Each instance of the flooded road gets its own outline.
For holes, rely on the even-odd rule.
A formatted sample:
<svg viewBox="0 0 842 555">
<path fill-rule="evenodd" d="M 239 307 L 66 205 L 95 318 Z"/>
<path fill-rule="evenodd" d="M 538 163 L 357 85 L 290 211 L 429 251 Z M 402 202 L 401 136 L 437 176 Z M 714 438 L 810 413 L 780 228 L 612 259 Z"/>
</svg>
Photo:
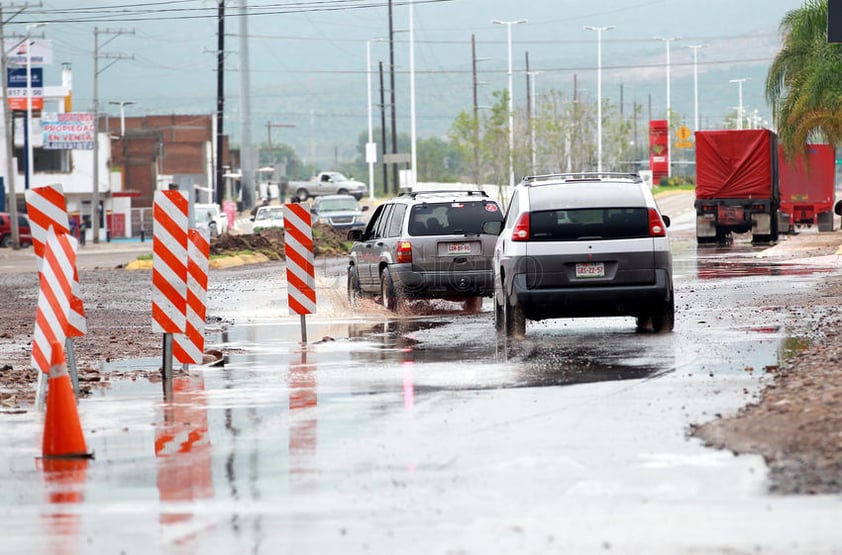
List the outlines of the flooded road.
<svg viewBox="0 0 842 555">
<path fill-rule="evenodd" d="M 80 417 L 95 460 L 46 469 L 39 459 L 42 416 L 34 412 L 4 416 L 0 468 L 0 552 L 37 554 L 134 553 L 222 554 L 233 553 L 835 553 L 842 544 L 838 497 L 778 497 L 767 494 L 763 460 L 708 449 L 687 435 L 688 426 L 734 411 L 755 398 L 766 377 L 788 353 L 804 347 L 804 338 L 787 337 L 788 310 L 756 302 L 757 295 L 812 288 L 831 268 L 747 263 L 734 255 L 760 248 L 698 250 L 679 234 L 686 217 L 678 216 L 674 252 L 677 304 L 675 333 L 662 335 L 636 333 L 633 319 L 553 320 L 528 325 L 525 340 L 509 343 L 494 332 L 490 299 L 479 314 L 461 314 L 455 305 L 428 306 L 415 316 L 395 319 L 371 302 L 352 312 L 344 303 L 343 264 L 323 265 L 319 313 L 308 319 L 309 345 L 301 347 L 299 318 L 288 316 L 283 297 L 234 310 L 233 325 L 210 327 L 209 344 L 232 350 L 221 367 L 198 367 L 176 377 L 172 399 L 164 401 L 161 383 L 122 381 L 79 402 Z M 260 277 L 239 287 L 259 289 Z M 160 360 L 129 362 L 156 368 Z"/>
</svg>

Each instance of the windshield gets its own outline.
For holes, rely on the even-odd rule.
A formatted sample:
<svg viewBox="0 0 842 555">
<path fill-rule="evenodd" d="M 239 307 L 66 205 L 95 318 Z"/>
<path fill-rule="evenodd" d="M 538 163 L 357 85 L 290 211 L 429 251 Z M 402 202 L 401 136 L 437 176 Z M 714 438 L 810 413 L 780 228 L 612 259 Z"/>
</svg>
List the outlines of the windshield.
<svg viewBox="0 0 842 555">
<path fill-rule="evenodd" d="M 254 220 L 270 220 L 283 219 L 283 207 L 279 206 L 280 207 L 261 208 L 257 213 Z"/>
<path fill-rule="evenodd" d="M 426 236 L 450 234 L 480 234 L 484 223 L 488 221 L 502 221 L 502 215 L 497 204 L 492 201 L 483 201 L 439 203 L 433 204 L 425 203 L 413 206 L 408 230 L 410 235 L 417 236 Z"/>
<path fill-rule="evenodd" d="M 319 213 L 341 211 L 357 211 L 359 210 L 357 202 L 354 198 L 339 198 L 335 199 L 327 199 L 318 203 L 317 209 Z"/>
</svg>

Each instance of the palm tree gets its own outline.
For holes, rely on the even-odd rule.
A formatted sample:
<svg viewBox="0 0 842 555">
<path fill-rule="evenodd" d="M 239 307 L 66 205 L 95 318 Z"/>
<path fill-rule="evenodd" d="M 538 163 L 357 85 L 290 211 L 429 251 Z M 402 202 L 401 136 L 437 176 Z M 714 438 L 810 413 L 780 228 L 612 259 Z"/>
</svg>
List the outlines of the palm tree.
<svg viewBox="0 0 842 555">
<path fill-rule="evenodd" d="M 809 142 L 823 140 L 836 145 L 842 137 L 842 45 L 827 43 L 827 0 L 806 0 L 801 8 L 788 12 L 779 26 L 783 38 L 782 48 L 771 65 L 766 82 L 766 97 L 772 108 L 772 113 L 785 154 L 791 156 L 804 149 Z"/>
</svg>

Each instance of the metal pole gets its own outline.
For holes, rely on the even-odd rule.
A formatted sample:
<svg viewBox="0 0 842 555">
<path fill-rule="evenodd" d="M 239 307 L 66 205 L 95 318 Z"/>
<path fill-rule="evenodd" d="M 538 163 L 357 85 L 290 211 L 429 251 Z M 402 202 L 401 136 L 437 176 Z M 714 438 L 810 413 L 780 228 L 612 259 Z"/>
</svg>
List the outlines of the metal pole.
<svg viewBox="0 0 842 555">
<path fill-rule="evenodd" d="M 666 103 L 667 107 L 666 111 L 667 129 L 667 142 L 668 146 L 667 151 L 667 161 L 668 177 L 672 176 L 671 162 L 672 158 L 671 153 L 671 131 L 670 127 L 671 123 L 671 109 L 670 86 L 670 44 L 671 42 L 679 39 L 679 37 L 656 37 L 656 40 L 660 40 L 666 42 Z"/>
<path fill-rule="evenodd" d="M 688 45 L 687 47 L 693 50 L 694 83 L 694 130 L 696 131 L 700 130 L 699 111 L 698 81 L 698 50 L 706 45 L 702 44 Z"/>
<path fill-rule="evenodd" d="M 224 121 L 223 117 L 224 107 L 224 37 L 225 27 L 224 23 L 225 13 L 225 4 L 224 0 L 219 0 L 218 5 L 218 32 L 217 63 L 217 99 L 216 122 L 216 201 L 221 207 L 225 197 L 223 181 L 223 169 L 224 137 L 223 125 Z"/>
<path fill-rule="evenodd" d="M 8 105 L 7 60 L 6 51 L 4 47 L 0 52 L 0 73 L 2 73 L 2 88 L 4 127 L 4 140 L 6 163 L 6 173 L 5 183 L 8 188 L 10 200 L 8 209 L 10 216 L 10 222 L 12 238 L 12 246 L 14 250 L 20 249 L 17 203 L 16 185 L 15 181 L 16 173 L 13 158 L 13 144 L 14 140 L 12 132 L 12 111 Z M 3 36 L 3 24 L 4 18 L 1 4 L 0 6 L 0 36 Z"/>
<path fill-rule="evenodd" d="M 32 102 L 31 52 L 30 28 L 28 25 L 26 36 L 26 77 L 27 81 L 26 118 L 24 127 L 25 159 L 25 189 L 28 190 L 31 184 L 31 180 L 33 160 L 33 150 L 31 142 Z"/>
<path fill-rule="evenodd" d="M 509 161 L 509 183 L 510 187 L 514 188 L 514 124 L 513 101 L 512 53 L 512 25 L 527 23 L 526 19 L 511 21 L 492 20 L 491 24 L 499 24 L 506 25 L 507 29 L 508 74 L 508 107 Z"/>
<path fill-rule="evenodd" d="M 373 156 L 376 152 L 369 152 L 370 146 L 373 142 L 373 126 L 372 103 L 371 74 L 371 40 L 366 40 L 366 66 L 367 88 L 367 97 L 368 101 L 367 105 L 368 127 L 368 142 L 366 146 L 366 156 L 368 164 L 369 176 L 369 198 L 373 201 L 375 197 L 374 188 L 374 161 Z"/>
<path fill-rule="evenodd" d="M 163 334 L 163 345 L 162 378 L 164 398 L 168 400 L 172 398 L 173 390 L 173 336 L 170 332 Z"/>
<path fill-rule="evenodd" d="M 384 193 L 388 196 L 389 187 L 388 180 L 388 168 L 385 162 L 386 146 L 386 125 L 385 102 L 385 92 L 384 81 L 383 62 L 379 61 L 379 68 L 380 96 L 381 122 L 381 149 L 383 161 L 382 164 L 382 173 Z"/>
<path fill-rule="evenodd" d="M 303 344 L 306 344 L 308 340 L 307 337 L 306 320 L 306 316 L 303 314 L 300 315 L 301 335 L 301 340 Z"/>
<path fill-rule="evenodd" d="M 602 32 L 616 28 L 613 26 L 599 27 L 585 26 L 586 30 L 597 31 L 598 55 L 597 78 L 598 121 L 597 122 L 598 148 L 598 162 L 597 171 L 602 173 L 603 167 L 603 153 L 602 130 L 602 40 Z"/>
<path fill-rule="evenodd" d="M 411 155 L 410 190 L 414 189 L 417 179 L 417 149 L 416 126 L 416 100 L 415 77 L 415 60 L 414 37 L 414 0 L 409 0 L 409 25 L 410 47 L 410 115 Z"/>
<path fill-rule="evenodd" d="M 397 141 L 396 104 L 395 77 L 394 46 L 394 37 L 392 9 L 392 0 L 389 0 L 388 4 L 389 24 L 389 52 L 390 60 L 389 64 L 390 82 L 390 97 L 392 154 L 398 154 Z M 393 170 L 393 184 L 394 194 L 398 195 L 400 185 L 399 181 L 398 164 L 393 162 L 392 166 Z"/>
<path fill-rule="evenodd" d="M 95 244 L 99 243 L 99 170 L 98 160 L 99 148 L 98 134 L 99 130 L 98 111 L 98 75 L 99 71 L 98 64 L 98 43 L 99 29 L 94 27 L 94 48 L 93 52 L 94 56 L 93 75 L 93 101 L 92 106 L 94 126 L 93 149 L 93 178 L 91 204 L 91 226 L 93 237 L 93 241 Z"/>
</svg>

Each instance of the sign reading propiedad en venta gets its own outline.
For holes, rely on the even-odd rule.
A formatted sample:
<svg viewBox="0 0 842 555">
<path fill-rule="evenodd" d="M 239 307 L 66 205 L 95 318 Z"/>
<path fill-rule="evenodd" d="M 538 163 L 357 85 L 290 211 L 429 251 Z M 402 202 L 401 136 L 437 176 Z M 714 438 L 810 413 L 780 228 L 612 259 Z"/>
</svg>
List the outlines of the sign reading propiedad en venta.
<svg viewBox="0 0 842 555">
<path fill-rule="evenodd" d="M 61 150 L 93 150 L 95 137 L 95 126 L 93 113 L 85 112 L 71 112 L 67 113 L 43 113 L 41 123 L 44 149 Z"/>
</svg>

